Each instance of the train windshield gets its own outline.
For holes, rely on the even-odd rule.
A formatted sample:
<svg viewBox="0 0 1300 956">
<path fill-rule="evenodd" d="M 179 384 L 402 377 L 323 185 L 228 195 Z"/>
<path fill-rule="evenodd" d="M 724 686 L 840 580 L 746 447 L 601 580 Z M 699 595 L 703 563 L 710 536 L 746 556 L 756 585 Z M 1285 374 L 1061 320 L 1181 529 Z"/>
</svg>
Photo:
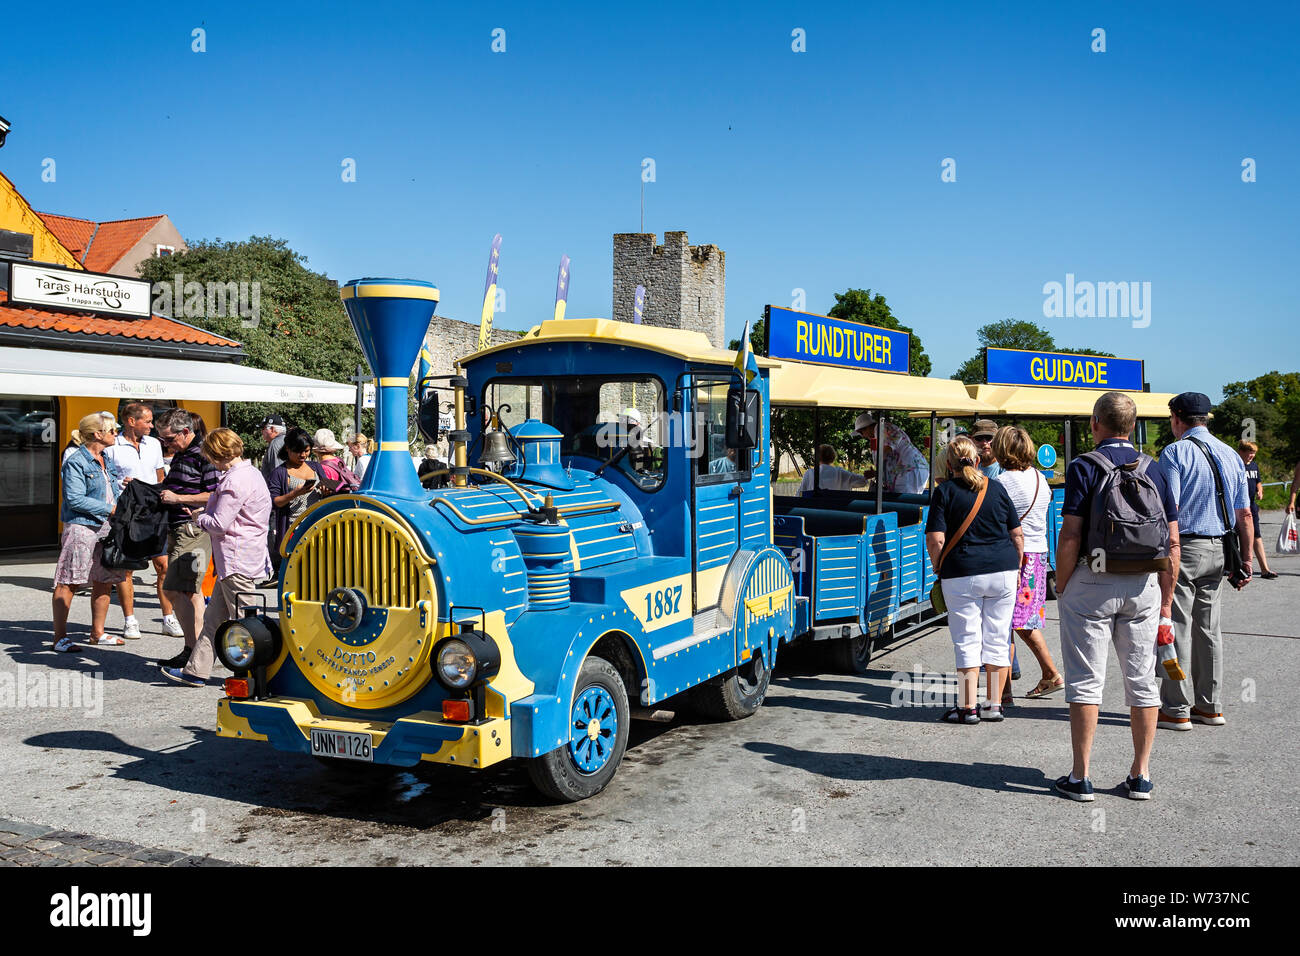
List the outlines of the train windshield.
<svg viewBox="0 0 1300 956">
<path fill-rule="evenodd" d="M 510 428 L 532 417 L 556 428 L 562 435 L 562 453 L 566 459 L 588 459 L 572 463 L 592 468 L 610 462 L 644 491 L 654 491 L 664 483 L 668 426 L 662 382 L 652 377 L 582 376 L 551 376 L 522 379 L 498 379 L 489 383 L 484 392 L 485 404 L 498 411 L 503 426 Z"/>
</svg>

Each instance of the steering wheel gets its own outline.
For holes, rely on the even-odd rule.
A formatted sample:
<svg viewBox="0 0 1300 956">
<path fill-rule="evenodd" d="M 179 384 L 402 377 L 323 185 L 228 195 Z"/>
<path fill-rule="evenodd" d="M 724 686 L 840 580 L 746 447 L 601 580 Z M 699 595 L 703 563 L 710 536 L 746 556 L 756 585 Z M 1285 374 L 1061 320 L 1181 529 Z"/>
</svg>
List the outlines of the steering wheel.
<svg viewBox="0 0 1300 956">
<path fill-rule="evenodd" d="M 365 603 L 360 593 L 353 588 L 335 587 L 328 594 L 323 609 L 328 622 L 336 631 L 346 634 L 355 631 L 361 624 L 365 611 Z"/>
</svg>

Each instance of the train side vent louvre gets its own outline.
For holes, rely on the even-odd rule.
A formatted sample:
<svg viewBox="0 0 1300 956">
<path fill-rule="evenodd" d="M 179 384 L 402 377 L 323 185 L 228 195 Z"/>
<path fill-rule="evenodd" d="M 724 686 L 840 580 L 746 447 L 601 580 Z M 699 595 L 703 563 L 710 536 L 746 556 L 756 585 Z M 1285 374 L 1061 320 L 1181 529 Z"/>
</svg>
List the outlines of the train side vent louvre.
<svg viewBox="0 0 1300 956">
<path fill-rule="evenodd" d="M 323 602 L 334 587 L 348 587 L 360 589 L 372 607 L 412 608 L 418 598 L 421 570 L 408 547 L 398 534 L 385 526 L 363 519 L 350 518 L 313 529 L 295 552 L 295 558 L 299 563 L 300 601 Z"/>
</svg>

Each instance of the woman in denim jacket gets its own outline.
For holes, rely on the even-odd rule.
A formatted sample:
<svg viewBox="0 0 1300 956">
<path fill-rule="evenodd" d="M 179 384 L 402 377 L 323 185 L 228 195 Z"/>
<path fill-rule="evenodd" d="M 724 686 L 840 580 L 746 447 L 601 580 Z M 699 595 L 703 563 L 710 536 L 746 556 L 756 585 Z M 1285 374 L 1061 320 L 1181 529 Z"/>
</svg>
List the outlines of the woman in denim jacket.
<svg viewBox="0 0 1300 956">
<path fill-rule="evenodd" d="M 82 440 L 81 446 L 67 458 L 62 467 L 61 520 L 64 524 L 59 561 L 55 572 L 53 604 L 54 649 L 62 653 L 81 649 L 67 638 L 67 620 L 75 588 L 90 582 L 92 590 L 92 613 L 91 636 L 85 643 L 93 645 L 120 646 L 125 642 L 119 637 L 105 635 L 104 629 L 113 586 L 123 580 L 128 572 L 104 568 L 102 564 L 103 539 L 109 534 L 109 518 L 116 506 L 118 483 L 122 476 L 112 461 L 103 455 L 103 449 L 113 441 L 111 423 L 100 413 L 93 413 L 80 420 L 78 430 Z"/>
</svg>

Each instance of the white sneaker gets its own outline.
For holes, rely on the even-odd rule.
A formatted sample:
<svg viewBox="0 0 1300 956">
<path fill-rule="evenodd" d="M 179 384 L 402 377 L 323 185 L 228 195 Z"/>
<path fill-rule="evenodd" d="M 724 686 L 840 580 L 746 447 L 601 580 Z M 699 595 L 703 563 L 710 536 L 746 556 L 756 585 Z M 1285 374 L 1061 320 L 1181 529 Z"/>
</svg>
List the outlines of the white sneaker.
<svg viewBox="0 0 1300 956">
<path fill-rule="evenodd" d="M 126 619 L 122 635 L 124 639 L 132 640 L 141 638 L 141 632 L 137 619 L 133 616 Z"/>
<path fill-rule="evenodd" d="M 175 616 L 165 616 L 162 620 L 161 624 L 162 632 L 168 636 L 177 637 L 184 637 L 184 631 L 178 620 Z"/>
</svg>

